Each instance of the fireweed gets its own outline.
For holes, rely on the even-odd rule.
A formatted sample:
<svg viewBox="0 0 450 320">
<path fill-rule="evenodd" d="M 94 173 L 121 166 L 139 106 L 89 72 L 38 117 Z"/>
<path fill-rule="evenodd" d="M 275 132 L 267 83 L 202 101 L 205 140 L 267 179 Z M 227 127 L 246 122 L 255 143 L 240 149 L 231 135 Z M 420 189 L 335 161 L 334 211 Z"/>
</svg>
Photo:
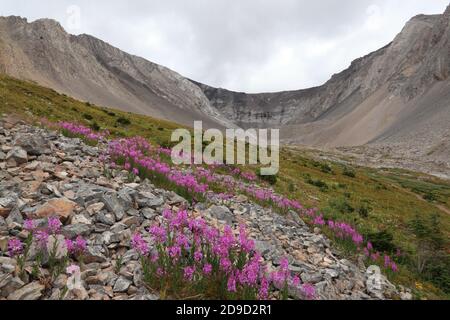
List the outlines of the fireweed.
<svg viewBox="0 0 450 320">
<path fill-rule="evenodd" d="M 33 258 L 32 269 L 32 275 L 36 278 L 40 277 L 39 273 L 40 267 L 48 267 L 49 269 L 51 278 L 54 279 L 64 270 L 71 255 L 76 255 L 80 261 L 86 249 L 86 242 L 83 238 L 79 237 L 74 241 L 65 238 L 63 244 L 57 239 L 62 225 L 59 219 L 55 217 L 49 217 L 46 222 L 45 227 L 38 227 L 38 221 L 28 219 L 23 223 L 23 229 L 29 232 L 24 242 L 15 238 L 10 239 L 8 243 L 8 252 L 10 257 L 15 257 L 18 263 L 20 276 L 24 276 L 24 271 L 25 265 L 29 258 Z M 35 248 L 35 257 L 29 257 L 31 247 Z M 60 251 L 65 244 L 68 254 Z"/>
<path fill-rule="evenodd" d="M 398 272 L 398 267 L 393 258 L 385 253 L 375 251 L 371 248 L 366 248 L 371 241 L 366 239 L 353 227 L 347 223 L 325 218 L 316 208 L 308 209 L 304 207 L 297 201 L 275 193 L 271 188 L 265 187 L 265 183 L 260 181 L 259 185 L 254 184 L 257 179 L 254 173 L 242 171 L 238 168 L 221 164 L 212 164 L 207 167 L 192 165 L 188 167 L 170 165 L 170 149 L 152 146 L 147 140 L 141 137 L 109 140 L 107 151 L 99 159 L 105 163 L 105 172 L 121 168 L 127 170 L 132 177 L 138 176 L 144 179 L 148 178 L 158 186 L 172 190 L 176 192 L 190 201 L 201 201 L 213 197 L 226 201 L 238 194 L 244 194 L 251 200 L 264 206 L 268 206 L 283 214 L 292 213 L 300 216 L 304 221 L 313 226 L 319 227 L 337 241 L 341 243 L 346 247 L 366 255 L 368 259 L 390 272 Z M 93 133 L 90 129 L 79 125 L 68 123 L 59 123 L 58 125 L 74 134 L 87 138 Z M 99 134 L 100 139 L 106 139 L 107 134 Z M 225 190 L 233 190 L 233 193 L 224 193 Z M 229 173 L 220 175 L 218 171 Z M 180 154 L 180 157 L 191 156 Z M 385 260 L 385 256 L 389 256 L 389 260 Z"/>
<path fill-rule="evenodd" d="M 99 141 L 103 141 L 109 135 L 109 131 L 106 130 L 102 132 L 96 132 L 90 128 L 84 126 L 80 124 L 76 124 L 71 122 L 67 122 L 61 121 L 56 124 L 56 128 L 60 130 L 63 135 L 70 138 L 79 138 L 84 141 L 87 145 L 93 146 L 97 145 Z"/>
<path fill-rule="evenodd" d="M 281 270 L 270 273 L 266 272 L 261 255 L 254 248 L 254 242 L 247 237 L 245 226 L 241 225 L 237 238 L 230 226 L 225 226 L 222 232 L 218 229 L 207 225 L 204 219 L 191 216 L 186 210 L 181 209 L 177 212 L 164 210 L 161 224 L 155 224 L 150 227 L 146 235 L 136 234 L 132 237 L 131 245 L 139 253 L 145 281 L 149 287 L 162 293 L 168 297 L 185 298 L 193 296 L 206 299 L 247 299 L 252 300 L 269 298 L 270 287 L 282 288 L 278 298 L 285 300 L 288 296 L 288 287 L 294 285 L 304 292 L 305 297 L 312 299 L 314 295 L 309 287 L 309 292 L 304 291 L 297 276 L 293 277 L 288 269 L 287 258 L 282 261 Z"/>
</svg>

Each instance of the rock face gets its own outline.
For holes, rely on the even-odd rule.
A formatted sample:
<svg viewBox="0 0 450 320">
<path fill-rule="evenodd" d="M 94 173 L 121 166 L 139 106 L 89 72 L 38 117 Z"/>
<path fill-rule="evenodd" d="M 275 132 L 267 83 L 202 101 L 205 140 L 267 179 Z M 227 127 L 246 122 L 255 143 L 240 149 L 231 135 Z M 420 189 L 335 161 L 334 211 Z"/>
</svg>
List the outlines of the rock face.
<svg viewBox="0 0 450 320">
<path fill-rule="evenodd" d="M 147 180 L 136 183 L 129 183 L 127 173 L 116 171 L 111 178 L 102 176 L 102 166 L 99 159 L 90 154 L 100 155 L 102 146 L 87 152 L 86 146 L 77 139 L 72 139 L 24 124 L 4 129 L 0 120 L 0 144 L 7 147 L 13 146 L 10 137 L 16 134 L 31 134 L 41 137 L 49 143 L 50 153 L 36 157 L 36 166 L 26 168 L 22 165 L 8 169 L 6 176 L 0 178 L 0 203 L 11 210 L 6 219 L 0 217 L 0 299 L 20 300 L 31 299 L 87 299 L 102 300 L 119 299 L 154 300 L 160 297 L 149 293 L 143 284 L 138 254 L 131 248 L 130 241 L 133 234 L 145 232 L 151 225 L 160 221 L 163 211 L 168 208 L 175 210 L 179 204 L 195 214 L 203 217 L 208 224 L 215 226 L 229 224 L 235 231 L 244 223 L 250 237 L 255 240 L 256 247 L 261 253 L 268 270 L 279 267 L 281 257 L 288 257 L 291 271 L 299 275 L 303 281 L 315 286 L 318 299 L 381 299 L 398 297 L 411 298 L 410 292 L 404 291 L 400 292 L 380 274 L 356 265 L 340 256 L 331 246 L 330 241 L 316 230 L 311 230 L 297 215 L 295 219 L 290 215 L 280 216 L 269 208 L 264 208 L 250 201 L 247 197 L 239 196 L 226 200 L 213 195 L 204 203 L 197 203 L 193 208 L 185 199 L 171 191 L 156 188 Z M 25 216 L 38 213 L 40 218 L 58 214 L 63 218 L 62 235 L 72 239 L 81 234 L 87 241 L 87 251 L 83 257 L 82 281 L 77 282 L 77 287 L 64 294 L 63 289 L 69 278 L 63 272 L 49 287 L 30 280 L 33 258 L 32 252 L 25 266 L 26 277 L 18 278 L 16 259 L 9 258 L 5 246 L 9 238 L 24 234 L 22 223 Z M 24 189 L 30 179 L 38 179 L 42 185 L 31 198 L 24 198 L 27 194 Z M 54 166 L 64 167 L 68 174 L 62 180 L 55 170 L 48 170 L 48 176 L 43 180 L 39 171 Z M 64 256 L 66 252 L 61 235 L 58 236 L 57 256 Z M 291 294 L 293 298 L 302 299 L 304 294 L 293 287 Z M 52 248 L 56 241 L 52 235 L 48 245 Z M 56 195 L 70 195 L 74 201 L 66 199 Z M 88 168 L 98 174 L 87 174 Z M 39 219 L 39 223 L 45 224 L 45 220 Z"/>
</svg>

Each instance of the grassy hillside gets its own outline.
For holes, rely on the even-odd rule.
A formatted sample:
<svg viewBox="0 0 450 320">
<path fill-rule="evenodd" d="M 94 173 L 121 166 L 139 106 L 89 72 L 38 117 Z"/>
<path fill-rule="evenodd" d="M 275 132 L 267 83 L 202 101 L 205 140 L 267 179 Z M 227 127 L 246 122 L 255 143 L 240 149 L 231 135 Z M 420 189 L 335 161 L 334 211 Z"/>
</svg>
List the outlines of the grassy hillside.
<svg viewBox="0 0 450 320">
<path fill-rule="evenodd" d="M 450 183 L 427 175 L 401 170 L 388 169 L 378 170 L 318 160 L 307 154 L 297 150 L 283 149 L 281 153 L 281 167 L 274 186 L 275 190 L 298 200 L 305 205 L 320 208 L 328 217 L 345 221 L 357 226 L 362 233 L 375 241 L 375 245 L 382 250 L 392 251 L 400 247 L 403 263 L 399 273 L 390 275 L 394 282 L 403 284 L 414 289 L 417 297 L 432 298 L 449 296 L 449 250 L 448 241 L 450 234 Z M 0 74 L 0 113 L 15 114 L 34 123 L 44 117 L 52 121 L 64 120 L 82 123 L 97 130 L 108 129 L 114 136 L 131 136 L 138 135 L 148 138 L 151 142 L 167 146 L 173 129 L 181 127 L 178 124 L 92 105 L 88 102 L 81 102 L 51 90 L 29 82 L 20 81 Z M 428 260 L 427 268 L 418 273 L 417 266 L 417 256 Z M 355 253 L 347 252 L 350 257 Z M 256 168 L 247 168 L 253 172 Z"/>
</svg>

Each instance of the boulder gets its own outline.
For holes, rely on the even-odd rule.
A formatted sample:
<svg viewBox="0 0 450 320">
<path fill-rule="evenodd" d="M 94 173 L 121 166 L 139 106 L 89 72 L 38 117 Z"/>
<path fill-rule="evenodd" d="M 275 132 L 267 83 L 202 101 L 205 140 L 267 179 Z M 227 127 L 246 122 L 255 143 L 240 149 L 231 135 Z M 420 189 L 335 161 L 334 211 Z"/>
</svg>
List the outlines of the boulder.
<svg viewBox="0 0 450 320">
<path fill-rule="evenodd" d="M 7 164 L 10 166 L 18 166 L 20 165 L 28 162 L 28 156 L 26 151 L 20 147 L 14 147 L 7 153 L 6 158 Z"/>
<path fill-rule="evenodd" d="M 234 221 L 234 216 L 228 208 L 224 206 L 218 206 L 214 205 L 208 209 L 210 215 L 218 220 L 225 222 L 229 225 L 232 225 Z"/>
<path fill-rule="evenodd" d="M 63 222 L 67 220 L 72 214 L 76 206 L 76 203 L 72 201 L 65 198 L 56 198 L 51 200 L 50 200 L 36 210 L 35 215 L 38 218 L 59 217 Z"/>
<path fill-rule="evenodd" d="M 37 282 L 33 282 L 15 291 L 8 296 L 8 300 L 37 300 L 42 296 L 42 292 L 45 288 L 45 286 Z"/>
<path fill-rule="evenodd" d="M 39 156 L 42 154 L 49 152 L 49 145 L 46 139 L 42 135 L 38 134 L 24 133 L 26 134 L 21 133 L 15 136 L 14 142 L 14 146 L 20 147 L 26 151 L 30 155 L 35 156 Z"/>
</svg>

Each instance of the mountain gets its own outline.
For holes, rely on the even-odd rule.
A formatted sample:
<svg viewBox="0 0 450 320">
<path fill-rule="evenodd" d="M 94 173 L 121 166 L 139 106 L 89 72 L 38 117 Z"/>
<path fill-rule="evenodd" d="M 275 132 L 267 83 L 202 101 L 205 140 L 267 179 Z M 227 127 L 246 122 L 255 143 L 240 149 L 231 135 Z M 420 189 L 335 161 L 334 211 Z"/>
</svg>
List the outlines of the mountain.
<svg viewBox="0 0 450 320">
<path fill-rule="evenodd" d="M 170 120 L 189 125 L 195 120 L 203 120 L 210 126 L 233 126 L 226 119 L 222 119 L 211 106 L 201 90 L 189 80 L 166 68 L 143 59 L 126 53 L 100 40 L 88 35 L 70 35 L 54 20 L 42 19 L 29 23 L 23 18 L 13 16 L 0 18 L 0 71 L 20 79 L 33 80 L 43 85 L 82 100 L 123 110 Z"/>
<path fill-rule="evenodd" d="M 207 127 L 227 126 L 280 128 L 284 142 L 319 147 L 345 147 L 364 146 L 387 149 L 402 156 L 420 157 L 449 164 L 450 148 L 450 5 L 442 15 L 420 15 L 411 19 L 393 41 L 385 47 L 352 62 L 349 68 L 334 76 L 322 86 L 303 90 L 272 93 L 248 94 L 216 88 L 190 80 L 164 67 L 135 56 L 130 55 L 100 40 L 88 35 L 73 36 L 69 34 L 55 21 L 44 19 L 29 23 L 24 19 L 16 17 L 0 18 L 0 71 L 21 79 L 30 79 L 76 98 L 102 105 L 119 108 L 126 111 L 154 116 L 192 126 L 192 120 L 204 120 Z"/>
<path fill-rule="evenodd" d="M 274 93 L 248 94 L 219 89 L 197 83 L 216 109 L 242 127 L 265 126 L 280 127 L 285 138 L 302 144 L 321 146 L 351 146 L 369 143 L 392 141 L 413 141 L 431 127 L 436 131 L 427 133 L 430 147 L 444 135 L 450 133 L 450 9 L 450 5 L 443 15 L 419 15 L 410 20 L 393 42 L 375 52 L 354 61 L 348 69 L 334 76 L 322 86 L 303 90 Z"/>
</svg>

